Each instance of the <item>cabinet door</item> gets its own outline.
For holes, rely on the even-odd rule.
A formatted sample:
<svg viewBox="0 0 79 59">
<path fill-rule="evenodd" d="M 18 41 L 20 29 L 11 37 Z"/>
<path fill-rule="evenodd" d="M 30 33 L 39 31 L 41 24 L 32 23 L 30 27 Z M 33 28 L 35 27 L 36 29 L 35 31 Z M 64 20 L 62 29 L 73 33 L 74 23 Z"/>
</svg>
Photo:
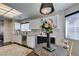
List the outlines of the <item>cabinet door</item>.
<svg viewBox="0 0 79 59">
<path fill-rule="evenodd" d="M 35 47 L 35 36 L 27 36 L 27 46 L 33 48 Z"/>
<path fill-rule="evenodd" d="M 23 36 L 19 35 L 14 34 L 13 37 L 12 42 L 16 42 L 17 43 L 22 44 L 22 37 Z"/>
</svg>

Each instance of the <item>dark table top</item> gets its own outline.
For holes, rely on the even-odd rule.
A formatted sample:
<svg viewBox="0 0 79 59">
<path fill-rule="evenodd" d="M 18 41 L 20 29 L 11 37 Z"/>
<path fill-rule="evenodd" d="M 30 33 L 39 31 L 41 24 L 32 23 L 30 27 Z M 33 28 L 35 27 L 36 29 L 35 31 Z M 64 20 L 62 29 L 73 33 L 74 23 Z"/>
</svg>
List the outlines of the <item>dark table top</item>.
<svg viewBox="0 0 79 59">
<path fill-rule="evenodd" d="M 67 52 L 65 48 L 64 50 L 64 48 L 54 44 L 51 44 L 51 47 L 54 48 L 55 48 L 55 50 L 51 52 L 48 51 L 43 48 L 44 47 L 46 46 L 46 43 L 40 43 L 42 44 L 38 44 L 34 49 L 34 51 L 37 55 L 42 56 L 67 56 Z"/>
</svg>

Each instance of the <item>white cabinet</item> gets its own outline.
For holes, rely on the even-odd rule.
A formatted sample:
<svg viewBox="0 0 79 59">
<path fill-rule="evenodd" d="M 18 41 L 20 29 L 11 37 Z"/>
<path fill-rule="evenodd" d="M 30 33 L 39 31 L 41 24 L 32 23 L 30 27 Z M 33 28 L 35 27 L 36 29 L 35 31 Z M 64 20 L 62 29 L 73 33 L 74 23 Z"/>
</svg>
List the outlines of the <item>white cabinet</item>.
<svg viewBox="0 0 79 59">
<path fill-rule="evenodd" d="M 35 36 L 33 35 L 27 35 L 27 46 L 31 48 L 34 48 L 36 44 Z"/>
<path fill-rule="evenodd" d="M 21 35 L 13 34 L 13 37 L 12 42 L 16 42 L 17 43 L 22 44 L 22 36 Z"/>
</svg>

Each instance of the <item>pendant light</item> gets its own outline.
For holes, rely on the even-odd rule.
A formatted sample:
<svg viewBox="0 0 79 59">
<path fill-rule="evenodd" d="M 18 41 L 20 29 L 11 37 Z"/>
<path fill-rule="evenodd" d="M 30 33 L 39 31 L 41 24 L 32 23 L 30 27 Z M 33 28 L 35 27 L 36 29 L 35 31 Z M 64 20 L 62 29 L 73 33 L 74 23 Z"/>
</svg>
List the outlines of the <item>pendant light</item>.
<svg viewBox="0 0 79 59">
<path fill-rule="evenodd" d="M 45 15 L 52 14 L 50 13 L 54 12 L 54 8 L 52 3 L 42 3 L 41 5 L 40 12 L 41 14 Z"/>
</svg>

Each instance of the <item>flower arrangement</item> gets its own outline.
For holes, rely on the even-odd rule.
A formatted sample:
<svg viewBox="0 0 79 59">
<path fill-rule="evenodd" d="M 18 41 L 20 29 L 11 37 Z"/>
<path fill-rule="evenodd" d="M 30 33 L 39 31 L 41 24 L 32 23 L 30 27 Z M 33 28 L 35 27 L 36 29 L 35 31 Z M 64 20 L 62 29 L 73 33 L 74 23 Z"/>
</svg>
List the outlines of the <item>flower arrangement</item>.
<svg viewBox="0 0 79 59">
<path fill-rule="evenodd" d="M 41 28 L 44 33 L 46 33 L 47 37 L 47 46 L 46 47 L 44 46 L 43 48 L 51 52 L 54 50 L 56 49 L 54 48 L 52 48 L 51 45 L 50 41 L 51 43 L 50 37 L 50 33 L 52 33 L 54 28 L 56 28 L 56 26 L 54 26 L 53 21 L 54 20 L 49 19 L 47 20 L 41 20 L 42 22 Z"/>
<path fill-rule="evenodd" d="M 53 22 L 50 18 L 49 20 L 44 20 L 46 21 L 41 20 L 42 22 L 42 23 L 41 27 L 43 32 L 46 33 L 52 33 L 53 31 L 54 25 L 53 27 Z"/>
</svg>

